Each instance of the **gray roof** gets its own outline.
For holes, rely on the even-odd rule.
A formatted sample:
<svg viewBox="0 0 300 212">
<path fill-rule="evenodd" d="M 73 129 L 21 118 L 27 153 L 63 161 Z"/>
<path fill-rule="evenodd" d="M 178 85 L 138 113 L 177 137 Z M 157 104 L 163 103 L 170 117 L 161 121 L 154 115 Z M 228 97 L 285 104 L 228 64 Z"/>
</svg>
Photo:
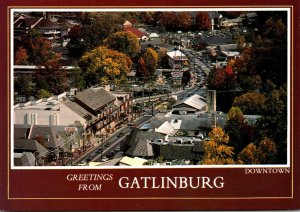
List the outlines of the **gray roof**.
<svg viewBox="0 0 300 212">
<path fill-rule="evenodd" d="M 146 157 L 153 156 L 153 153 L 152 146 L 149 141 L 153 141 L 157 139 L 163 139 L 165 136 L 159 133 L 154 132 L 150 132 L 144 131 L 138 129 L 134 129 L 130 134 L 127 141 L 126 140 L 127 145 L 129 148 L 126 153 L 127 155 L 134 156 Z"/>
<path fill-rule="evenodd" d="M 38 137 L 44 138 L 45 142 L 43 145 L 44 147 L 49 148 L 54 148 L 59 146 L 60 145 L 59 141 L 56 137 L 56 135 L 55 131 L 54 131 L 52 126 L 42 126 L 34 125 L 32 128 L 31 135 L 30 133 L 29 139 L 35 139 Z"/>
<path fill-rule="evenodd" d="M 28 125 L 14 125 L 14 138 L 23 139 L 27 138 L 30 128 L 30 126 Z"/>
<path fill-rule="evenodd" d="M 14 153 L 14 165 L 17 166 L 34 166 L 35 164 L 35 159 L 32 153 L 30 152 L 25 152 L 23 153 Z"/>
<path fill-rule="evenodd" d="M 196 131 L 202 128 L 206 128 L 208 129 L 212 127 L 213 127 L 214 123 L 212 118 L 206 117 L 197 118 L 194 116 L 178 115 L 173 116 L 169 117 L 163 117 L 165 116 L 157 117 L 153 117 L 151 120 L 150 124 L 150 128 L 153 129 L 160 127 L 165 121 L 171 122 L 176 119 L 181 120 L 180 129 L 181 130 L 192 131 Z M 218 126 L 224 127 L 224 126 L 226 122 L 226 118 L 218 118 L 216 119 L 217 123 L 217 127 Z"/>
<path fill-rule="evenodd" d="M 90 88 L 78 93 L 75 97 L 78 100 L 90 108 L 95 111 L 99 109 L 109 103 L 115 100 L 116 97 L 114 95 L 107 91 L 103 88 Z"/>
<path fill-rule="evenodd" d="M 195 94 L 191 96 L 181 100 L 177 101 L 173 106 L 173 108 L 180 107 L 178 108 L 186 107 L 190 107 L 198 110 L 202 110 L 203 108 L 207 106 L 207 104 L 202 97 L 197 94 Z"/>
<path fill-rule="evenodd" d="M 14 139 L 14 151 L 17 152 L 39 152 L 40 155 L 45 155 L 48 151 L 46 148 L 36 141 L 35 140 L 25 139 Z"/>
<path fill-rule="evenodd" d="M 69 100 L 64 101 L 63 104 L 64 104 L 76 113 L 82 117 L 84 117 L 88 115 L 92 115 L 91 116 L 93 115 L 90 113 L 78 104 L 75 102 L 68 99 Z"/>
</svg>

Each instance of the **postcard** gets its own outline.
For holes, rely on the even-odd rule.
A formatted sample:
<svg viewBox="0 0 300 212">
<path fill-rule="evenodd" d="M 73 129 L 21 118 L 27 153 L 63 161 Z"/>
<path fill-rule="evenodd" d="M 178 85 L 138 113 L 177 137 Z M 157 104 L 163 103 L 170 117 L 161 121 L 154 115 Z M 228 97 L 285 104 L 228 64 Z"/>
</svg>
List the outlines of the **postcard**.
<svg viewBox="0 0 300 212">
<path fill-rule="evenodd" d="M 268 4 L 243 2 L 236 4 L 212 2 L 135 2 L 79 2 L 56 1 L 22 2 L 17 0 L 1 2 L 1 69 L 2 79 L 0 96 L 2 101 L 1 120 L 1 190 L 0 209 L 32 211 L 37 210 L 261 210 L 291 210 L 300 208 L 298 144 L 297 93 L 298 62 L 299 5 L 292 1 L 282 3 L 275 1 Z"/>
</svg>

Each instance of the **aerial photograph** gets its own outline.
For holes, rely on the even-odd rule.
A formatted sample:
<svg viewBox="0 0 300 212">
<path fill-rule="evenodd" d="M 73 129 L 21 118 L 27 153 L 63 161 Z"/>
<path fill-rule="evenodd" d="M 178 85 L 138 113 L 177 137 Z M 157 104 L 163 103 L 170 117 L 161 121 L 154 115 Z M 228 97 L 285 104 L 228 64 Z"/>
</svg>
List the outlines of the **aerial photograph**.
<svg viewBox="0 0 300 212">
<path fill-rule="evenodd" d="M 221 165 L 287 165 L 289 160 L 289 72 L 289 14 L 287 10 L 221 9 L 219 10 L 138 10 L 134 11 L 76 10 L 14 10 L 11 14 L 11 85 L 11 155 L 12 167 L 18 168 L 51 167 L 116 167 L 195 167 Z"/>
</svg>

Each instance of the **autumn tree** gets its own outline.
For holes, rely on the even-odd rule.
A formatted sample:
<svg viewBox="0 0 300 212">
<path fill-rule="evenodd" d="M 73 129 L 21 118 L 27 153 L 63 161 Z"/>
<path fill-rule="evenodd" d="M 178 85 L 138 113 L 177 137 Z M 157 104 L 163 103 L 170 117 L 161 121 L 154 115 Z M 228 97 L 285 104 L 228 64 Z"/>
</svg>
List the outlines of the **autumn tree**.
<svg viewBox="0 0 300 212">
<path fill-rule="evenodd" d="M 124 54 L 114 50 L 109 49 L 103 46 L 100 46 L 84 54 L 80 60 L 79 65 L 83 72 L 85 76 L 85 81 L 89 86 L 94 85 L 101 82 L 105 82 L 106 83 L 111 80 L 115 80 L 115 78 L 119 79 L 124 76 L 129 72 L 132 63 L 129 57 Z"/>
<path fill-rule="evenodd" d="M 139 42 L 138 37 L 131 32 L 130 32 L 120 31 L 122 32 L 117 32 L 112 34 L 106 39 L 104 40 L 104 44 L 107 48 L 116 50 L 117 51 L 121 52 L 131 57 L 133 57 L 140 52 L 141 46 Z"/>
<path fill-rule="evenodd" d="M 235 152 L 236 156 L 247 144 L 244 139 L 243 137 L 242 130 L 245 124 L 245 120 L 242 112 L 240 108 L 238 107 L 232 107 L 228 113 L 227 117 L 227 121 L 226 124 L 224 128 L 225 132 L 228 133 L 229 137 L 229 144 L 234 147 Z"/>
<path fill-rule="evenodd" d="M 238 157 L 238 163 L 245 164 L 255 164 L 259 162 L 257 156 L 257 148 L 254 143 L 250 143 L 239 153 L 237 159 Z"/>
<path fill-rule="evenodd" d="M 166 29 L 170 29 L 174 30 L 175 28 L 175 24 L 177 16 L 178 15 L 174 12 L 163 12 L 160 16 L 160 18 L 159 23 L 165 27 Z"/>
<path fill-rule="evenodd" d="M 21 56 L 20 53 L 26 58 L 25 50 L 27 52 L 28 58 L 27 57 L 28 64 L 32 64 L 37 65 L 55 57 L 55 54 L 52 49 L 51 42 L 47 39 L 41 36 L 41 34 L 33 30 L 30 30 L 27 34 L 21 37 L 21 41 L 20 42 L 22 46 L 15 53 L 15 58 L 17 59 L 17 54 L 19 54 L 18 56 Z"/>
<path fill-rule="evenodd" d="M 191 25 L 191 15 L 190 17 L 189 13 L 185 12 L 181 12 L 177 14 L 175 21 L 176 27 L 178 27 L 185 30 L 189 28 Z"/>
<path fill-rule="evenodd" d="M 209 140 L 205 141 L 204 144 L 204 149 L 205 151 L 203 159 L 203 164 L 208 165 L 219 165 L 230 164 L 234 164 L 235 162 L 233 158 L 234 154 L 233 149 L 234 151 L 234 147 L 229 146 L 229 137 L 220 127 L 216 127 L 218 128 L 214 128 L 210 133 L 209 131 Z"/>
<path fill-rule="evenodd" d="M 259 160 L 255 163 L 260 164 L 275 164 L 277 161 L 277 147 L 274 141 L 268 138 L 264 138 L 260 143 L 257 149 L 256 154 L 256 159 Z"/>
<path fill-rule="evenodd" d="M 85 82 L 82 70 L 78 67 L 75 68 L 71 70 L 69 70 L 69 78 L 70 78 L 69 80 L 71 81 L 70 84 L 73 88 L 78 88 L 79 90 L 83 90 L 85 86 L 86 82 Z"/>
<path fill-rule="evenodd" d="M 35 74 L 34 82 L 36 83 L 36 87 L 37 91 L 41 89 L 43 89 L 47 91 L 56 95 L 62 93 L 68 89 L 67 77 L 67 73 L 65 69 L 62 66 L 61 61 L 60 63 L 61 55 L 56 53 L 55 58 L 46 61 L 39 65 L 37 70 Z"/>
<path fill-rule="evenodd" d="M 151 48 L 147 48 L 147 49 L 144 53 L 141 60 L 140 58 L 139 61 L 139 71 L 140 75 L 145 76 L 143 77 L 148 77 L 153 76 L 154 73 L 156 69 L 158 60 L 158 54 Z"/>
<path fill-rule="evenodd" d="M 29 57 L 26 49 L 21 46 L 20 46 L 15 54 L 15 58 L 14 62 L 15 60 L 14 64 L 19 65 L 24 65 L 28 64 L 28 61 Z"/>
<path fill-rule="evenodd" d="M 201 30 L 209 30 L 211 27 L 211 21 L 209 17 L 208 12 L 198 12 L 196 18 L 196 24 L 198 29 Z"/>
<path fill-rule="evenodd" d="M 251 115 L 258 115 L 262 114 L 262 112 L 266 99 L 264 95 L 257 92 L 248 92 L 234 99 L 233 106 L 238 107 L 241 109 L 244 114 Z"/>
<path fill-rule="evenodd" d="M 213 69 L 212 69 L 208 76 L 207 82 L 208 84 L 208 88 L 216 90 L 227 90 L 234 89 L 236 86 L 236 77 L 234 73 L 233 74 L 232 69 L 222 68 L 215 68 Z"/>
<path fill-rule="evenodd" d="M 278 149 L 278 163 L 285 164 L 287 159 L 287 89 L 285 85 L 278 90 L 274 90 L 268 95 L 263 109 L 262 118 L 258 120 L 257 128 L 260 129 L 261 139 L 266 137 L 274 141 Z"/>
<path fill-rule="evenodd" d="M 169 67 L 168 60 L 167 49 L 165 48 L 160 48 L 158 54 L 158 64 L 163 68 L 165 68 Z"/>
</svg>

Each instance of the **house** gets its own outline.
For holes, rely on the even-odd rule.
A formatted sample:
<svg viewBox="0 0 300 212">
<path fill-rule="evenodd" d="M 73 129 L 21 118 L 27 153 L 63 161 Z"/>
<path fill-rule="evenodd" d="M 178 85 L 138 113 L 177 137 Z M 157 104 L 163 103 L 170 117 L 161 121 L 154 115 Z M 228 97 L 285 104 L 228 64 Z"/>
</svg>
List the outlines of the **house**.
<svg viewBox="0 0 300 212">
<path fill-rule="evenodd" d="M 175 110 L 182 111 L 179 113 L 186 114 L 192 111 L 189 109 L 193 109 L 197 111 L 202 111 L 206 110 L 207 102 L 206 104 L 206 99 L 198 95 L 199 94 L 195 94 L 191 96 L 184 99 L 178 100 L 173 106 L 173 110 Z M 183 109 L 179 110 L 178 109 L 182 108 Z M 182 110 L 185 109 L 187 110 Z"/>
<path fill-rule="evenodd" d="M 101 87 L 97 88 L 92 88 L 79 92 L 75 95 L 73 100 L 67 100 L 63 103 L 81 117 L 85 120 L 87 133 L 91 135 L 95 135 L 99 133 L 107 134 L 115 131 L 117 126 L 124 122 L 126 120 L 131 120 L 131 107 L 133 103 L 131 97 L 131 93 L 122 92 L 120 93 L 113 93 L 108 91 Z"/>
<path fill-rule="evenodd" d="M 167 53 L 168 57 L 168 61 L 169 65 L 172 69 L 180 69 L 184 67 L 184 66 L 188 66 L 188 59 L 181 51 L 177 50 L 174 51 L 168 52 Z"/>
<path fill-rule="evenodd" d="M 148 34 L 137 29 L 133 27 L 133 26 L 127 19 L 123 25 L 123 31 L 130 32 L 137 36 L 140 41 L 144 41 L 148 40 Z"/>
<path fill-rule="evenodd" d="M 14 166 L 35 166 L 36 164 L 36 160 L 34 156 L 31 152 L 25 152 L 21 153 L 14 153 Z"/>
</svg>

